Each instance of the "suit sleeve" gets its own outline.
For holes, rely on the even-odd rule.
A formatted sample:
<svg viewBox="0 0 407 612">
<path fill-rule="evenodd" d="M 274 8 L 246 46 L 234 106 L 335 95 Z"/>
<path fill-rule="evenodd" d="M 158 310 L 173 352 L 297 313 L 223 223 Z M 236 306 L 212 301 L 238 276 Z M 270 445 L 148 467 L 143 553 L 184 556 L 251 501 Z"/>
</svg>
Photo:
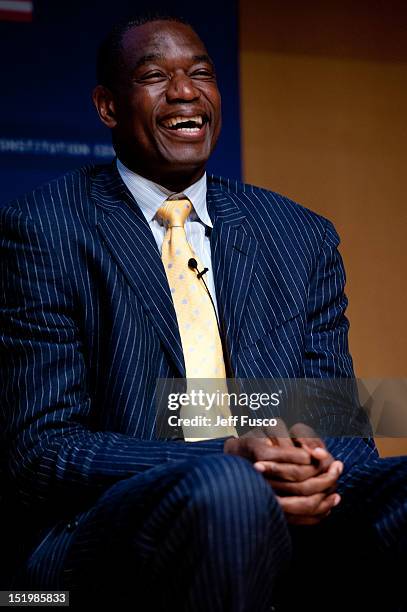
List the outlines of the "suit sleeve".
<svg viewBox="0 0 407 612">
<path fill-rule="evenodd" d="M 320 250 L 316 267 L 310 281 L 308 297 L 307 326 L 304 371 L 305 378 L 319 379 L 354 378 L 353 363 L 349 350 L 348 341 L 349 322 L 345 314 L 348 303 L 347 297 L 344 291 L 346 279 L 343 261 L 338 248 L 340 241 L 337 231 L 330 221 L 326 220 L 326 226 L 324 239 Z M 345 426 L 346 436 L 329 437 L 325 439 L 328 448 L 335 458 L 342 460 L 346 467 L 372 456 L 378 456 L 373 438 L 353 435 L 350 421 Z M 343 418 L 348 419 L 355 417 L 345 412 Z M 355 431 L 361 431 L 361 427 L 357 426 Z M 364 416 L 359 414 L 356 418 L 360 419 Z M 328 410 L 326 418 L 330 418 Z"/>
<path fill-rule="evenodd" d="M 59 255 L 32 219 L 13 205 L 0 209 L 0 277 L 3 288 L 0 305 L 0 353 L 1 447 L 5 452 L 6 473 L 19 498 L 30 504 L 55 501 L 61 504 L 82 496 L 92 496 L 119 480 L 171 461 L 176 461 L 213 452 L 222 452 L 224 439 L 198 442 L 140 440 L 124 434 L 106 431 L 93 431 L 89 424 L 94 407 L 87 390 L 87 375 L 75 307 L 75 297 L 68 276 L 64 274 Z"/>
</svg>

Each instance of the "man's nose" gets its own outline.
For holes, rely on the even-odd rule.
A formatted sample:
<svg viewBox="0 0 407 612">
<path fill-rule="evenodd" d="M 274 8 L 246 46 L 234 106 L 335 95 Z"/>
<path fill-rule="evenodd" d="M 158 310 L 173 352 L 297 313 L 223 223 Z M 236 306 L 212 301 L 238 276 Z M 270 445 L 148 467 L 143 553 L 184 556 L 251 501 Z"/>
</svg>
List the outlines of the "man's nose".
<svg viewBox="0 0 407 612">
<path fill-rule="evenodd" d="M 199 90 L 194 87 L 194 84 L 192 79 L 183 73 L 182 75 L 175 75 L 169 80 L 169 84 L 166 92 L 167 102 L 172 102 L 181 100 L 186 101 L 192 101 L 196 99 L 200 96 Z"/>
</svg>

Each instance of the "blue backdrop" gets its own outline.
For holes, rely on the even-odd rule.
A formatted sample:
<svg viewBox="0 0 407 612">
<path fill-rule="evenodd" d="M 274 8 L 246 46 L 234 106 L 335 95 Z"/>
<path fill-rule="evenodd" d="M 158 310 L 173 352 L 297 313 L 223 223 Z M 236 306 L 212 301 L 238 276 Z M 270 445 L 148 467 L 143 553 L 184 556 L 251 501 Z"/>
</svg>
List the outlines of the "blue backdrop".
<svg viewBox="0 0 407 612">
<path fill-rule="evenodd" d="M 103 163 L 112 159 L 109 130 L 100 123 L 91 99 L 91 91 L 95 83 L 95 60 L 98 43 L 117 20 L 148 10 L 176 14 L 188 19 L 202 37 L 216 65 L 223 106 L 223 131 L 216 150 L 208 167 L 209 171 L 235 178 L 241 179 L 239 87 L 237 16 L 237 3 L 230 0 L 219 2 L 209 0 L 202 4 L 174 0 L 171 4 L 117 0 L 111 3 L 105 2 L 70 0 L 66 2 L 51 0 L 34 0 L 33 22 L 28 23 L 0 21 L 1 110 L 0 117 L 0 204 L 68 170 L 92 161 Z"/>
</svg>

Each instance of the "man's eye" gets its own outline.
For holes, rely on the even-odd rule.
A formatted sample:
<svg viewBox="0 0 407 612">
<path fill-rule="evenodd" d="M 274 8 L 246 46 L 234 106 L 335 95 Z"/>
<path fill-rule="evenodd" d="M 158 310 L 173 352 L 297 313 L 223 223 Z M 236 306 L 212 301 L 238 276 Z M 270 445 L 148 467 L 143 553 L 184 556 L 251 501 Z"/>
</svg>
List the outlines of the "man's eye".
<svg viewBox="0 0 407 612">
<path fill-rule="evenodd" d="M 204 69 L 200 69 L 193 72 L 192 75 L 194 77 L 212 78 L 213 77 L 213 73 L 208 70 Z"/>
<path fill-rule="evenodd" d="M 141 80 L 145 80 L 156 79 L 165 78 L 165 75 L 162 73 L 158 71 L 153 71 L 146 74 L 141 77 Z"/>
</svg>

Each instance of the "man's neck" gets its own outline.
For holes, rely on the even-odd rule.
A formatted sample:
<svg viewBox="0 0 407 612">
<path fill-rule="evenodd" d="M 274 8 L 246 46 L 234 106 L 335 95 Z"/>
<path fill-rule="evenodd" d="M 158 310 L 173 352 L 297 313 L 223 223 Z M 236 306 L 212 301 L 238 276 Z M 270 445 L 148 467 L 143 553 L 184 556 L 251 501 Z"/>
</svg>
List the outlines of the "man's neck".
<svg viewBox="0 0 407 612">
<path fill-rule="evenodd" d="M 127 161 L 119 158 L 121 162 L 126 168 L 148 180 L 153 182 L 169 191 L 176 193 L 180 193 L 198 181 L 205 174 L 205 167 L 190 173 L 184 173 L 181 175 L 173 175 L 166 177 L 152 173 L 136 167 L 130 163 L 131 164 L 125 162 Z"/>
</svg>

